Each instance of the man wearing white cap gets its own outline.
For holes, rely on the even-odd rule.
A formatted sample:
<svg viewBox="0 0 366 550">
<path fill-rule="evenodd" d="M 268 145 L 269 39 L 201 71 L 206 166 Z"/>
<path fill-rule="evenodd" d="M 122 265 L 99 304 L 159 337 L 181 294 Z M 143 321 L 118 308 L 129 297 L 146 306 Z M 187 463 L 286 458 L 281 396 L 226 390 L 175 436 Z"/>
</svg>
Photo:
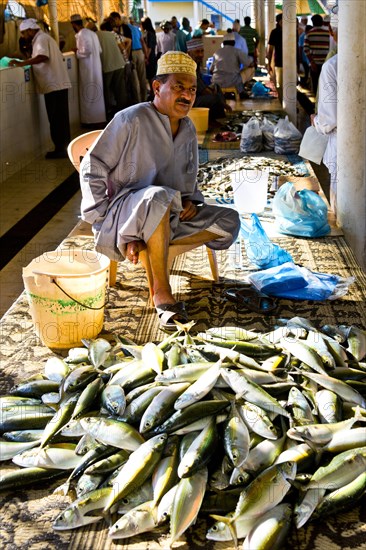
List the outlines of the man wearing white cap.
<svg viewBox="0 0 366 550">
<path fill-rule="evenodd" d="M 212 82 L 221 86 L 222 87 L 235 87 L 240 95 L 244 97 L 244 86 L 241 72 L 251 64 L 247 54 L 235 47 L 235 34 L 231 31 L 229 31 L 223 38 L 222 47 L 214 53 L 213 60 L 210 70 L 213 73 Z"/>
<path fill-rule="evenodd" d="M 67 147 L 70 141 L 68 98 L 68 90 L 71 84 L 64 59 L 56 42 L 51 36 L 41 30 L 35 19 L 26 19 L 20 23 L 19 29 L 23 38 L 32 44 L 32 57 L 24 61 L 11 60 L 9 66 L 21 67 L 32 64 L 37 93 L 44 94 L 47 113 L 49 119 L 51 138 L 56 149 L 47 153 L 45 157 L 50 159 L 67 158 Z"/>
<path fill-rule="evenodd" d="M 106 115 L 103 88 L 103 81 L 101 57 L 102 48 L 96 34 L 88 28 L 84 28 L 81 15 L 75 14 L 70 17 L 71 24 L 76 34 L 75 36 L 77 48 L 75 54 L 78 60 L 79 78 L 80 119 L 82 124 L 90 125 L 102 123 L 106 121 Z"/>
<path fill-rule="evenodd" d="M 168 330 L 176 328 L 174 320 L 188 321 L 183 302 L 177 302 L 170 288 L 168 266 L 168 248 L 170 243 L 200 245 L 205 243 L 213 249 L 226 249 L 235 241 L 240 226 L 238 214 L 234 210 L 204 204 L 204 199 L 197 187 L 198 153 L 197 138 L 194 126 L 187 116 L 194 102 L 196 94 L 196 63 L 184 52 L 167 52 L 158 61 L 157 75 L 153 82 L 154 100 L 136 105 L 117 113 L 82 161 L 80 175 L 82 194 L 81 212 L 82 218 L 92 224 L 95 235 L 96 249 L 115 260 L 128 259 L 136 264 L 141 250 L 147 248 L 153 281 L 154 302 L 161 327 Z"/>
</svg>

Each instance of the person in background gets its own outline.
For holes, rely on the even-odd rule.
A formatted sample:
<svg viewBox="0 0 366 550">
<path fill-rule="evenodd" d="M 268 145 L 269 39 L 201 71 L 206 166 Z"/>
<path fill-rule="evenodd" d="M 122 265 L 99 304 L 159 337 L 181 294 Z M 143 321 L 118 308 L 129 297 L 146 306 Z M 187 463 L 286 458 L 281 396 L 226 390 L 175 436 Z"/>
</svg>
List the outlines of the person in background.
<svg viewBox="0 0 366 550">
<path fill-rule="evenodd" d="M 298 43 L 300 60 L 303 66 L 304 70 L 304 76 L 300 80 L 301 85 L 304 87 L 308 87 L 309 83 L 309 75 L 310 67 L 309 60 L 306 55 L 304 51 L 304 45 L 306 34 L 312 27 L 311 25 L 307 25 L 303 33 L 299 37 Z"/>
<path fill-rule="evenodd" d="M 183 16 L 181 24 L 181 27 L 182 33 L 183 31 L 186 36 L 186 41 L 191 40 L 192 36 L 192 27 L 191 27 L 189 19 Z"/>
<path fill-rule="evenodd" d="M 69 113 L 68 100 L 68 89 L 72 87 L 63 56 L 56 41 L 48 34 L 42 31 L 35 18 L 29 18 L 22 21 L 19 26 L 20 33 L 27 42 L 32 45 L 32 56 L 24 61 L 10 60 L 9 67 L 23 67 L 27 65 L 32 66 L 37 92 L 44 95 L 46 109 L 50 127 L 50 133 L 55 149 L 46 154 L 46 159 L 52 159 L 67 158 L 67 147 L 70 141 Z"/>
<path fill-rule="evenodd" d="M 147 91 L 146 72 L 146 68 L 147 50 L 146 45 L 141 33 L 140 29 L 136 26 L 132 17 L 130 17 L 130 22 L 128 25 L 131 31 L 132 35 L 132 60 L 134 64 L 136 71 L 138 79 L 139 85 L 139 101 L 146 101 Z M 120 19 L 124 22 L 123 18 Z"/>
<path fill-rule="evenodd" d="M 247 44 L 246 39 L 242 37 L 239 33 L 240 29 L 240 24 L 238 20 L 235 20 L 233 24 L 232 31 L 235 37 L 235 47 L 241 50 L 244 54 L 248 56 L 249 52 Z M 229 29 L 226 31 L 228 32 L 231 30 Z"/>
<path fill-rule="evenodd" d="M 337 92 L 338 88 L 337 71 L 338 55 L 336 54 L 323 64 L 319 78 L 317 115 L 311 115 L 311 122 L 319 133 L 324 135 L 328 135 L 329 137 L 323 160 L 329 171 L 330 175 L 330 203 L 333 211 L 336 213 L 337 174 Z"/>
<path fill-rule="evenodd" d="M 100 31 L 95 32 L 98 38 L 102 49 L 101 59 L 103 72 L 104 98 L 107 116 L 107 120 L 110 121 L 116 113 L 124 108 L 128 105 L 127 89 L 126 85 L 125 72 L 126 62 L 121 52 L 113 30 L 114 26 L 114 19 L 109 17 L 102 22 L 100 26 Z"/>
<path fill-rule="evenodd" d="M 321 15 L 316 14 L 311 18 L 313 25 L 313 27 L 306 35 L 304 43 L 304 52 L 309 60 L 310 64 L 310 74 L 312 82 L 312 90 L 315 96 L 317 92 L 318 83 L 320 72 L 329 51 L 329 29 L 323 27 L 323 19 Z"/>
<path fill-rule="evenodd" d="M 248 15 L 244 19 L 244 26 L 240 28 L 239 33 L 246 41 L 248 48 L 248 55 L 253 58 L 254 64 L 256 68 L 257 65 L 258 53 L 258 49 L 260 41 L 260 37 L 256 29 L 251 26 L 251 19 Z M 240 21 L 238 19 L 234 22 L 240 25 Z"/>
<path fill-rule="evenodd" d="M 308 24 L 308 16 L 302 16 L 298 25 L 299 25 L 299 34 L 301 34 L 304 32 L 306 32 L 306 27 Z"/>
<path fill-rule="evenodd" d="M 208 33 L 208 30 L 210 26 L 210 21 L 204 18 L 204 19 L 201 20 L 199 25 L 195 28 L 193 33 L 192 38 L 198 38 Z"/>
<path fill-rule="evenodd" d="M 209 71 L 213 74 L 212 79 L 212 83 L 217 84 L 224 88 L 229 87 L 235 87 L 237 90 L 241 98 L 246 97 L 244 90 L 244 86 L 241 73 L 245 68 L 249 66 L 249 57 L 235 47 L 235 38 L 234 33 L 228 32 L 223 38 L 222 47 L 215 52 L 213 56 L 213 62 Z"/>
<path fill-rule="evenodd" d="M 82 125 L 102 125 L 106 120 L 106 113 L 103 89 L 103 78 L 101 58 L 102 49 L 99 41 L 95 33 L 88 28 L 84 28 L 82 18 L 80 14 L 72 14 L 70 20 L 75 33 L 76 45 L 75 53 L 78 60 L 79 78 L 80 119 Z"/>
<path fill-rule="evenodd" d="M 156 77 L 153 82 L 154 100 L 130 107 L 117 114 L 82 160 L 80 168 L 80 179 L 82 195 L 81 210 L 82 219 L 93 225 L 96 250 L 115 260 L 127 259 L 136 264 L 142 250 L 147 249 L 153 284 L 153 299 L 161 327 L 167 330 L 176 330 L 175 320 L 186 322 L 188 318 L 183 302 L 177 301 L 170 286 L 168 264 L 168 251 L 170 243 L 199 246 L 206 243 L 211 249 L 228 249 L 236 239 L 240 226 L 239 216 L 234 209 L 205 204 L 203 195 L 197 188 L 198 154 L 197 136 L 193 123 L 187 116 L 194 102 L 196 93 L 196 63 L 184 52 L 168 52 L 159 59 Z"/>
<path fill-rule="evenodd" d="M 187 40 L 187 36 L 185 32 L 181 29 L 176 17 L 174 15 L 171 20 L 172 30 L 172 31 L 175 35 L 176 40 L 175 43 L 175 50 L 178 51 L 187 52 L 187 46 L 186 44 Z"/>
<path fill-rule="evenodd" d="M 156 53 L 158 59 L 165 53 L 169 51 L 174 51 L 176 48 L 176 35 L 173 33 L 172 28 L 170 21 L 165 21 L 165 20 L 161 22 L 160 27 L 162 30 L 162 32 L 157 33 L 156 39 L 157 39 Z"/>
<path fill-rule="evenodd" d="M 187 42 L 188 55 L 196 62 L 197 67 L 196 71 L 197 83 L 196 101 L 195 99 L 194 107 L 198 107 L 209 108 L 209 119 L 211 123 L 226 116 L 226 111 L 232 111 L 231 107 L 226 102 L 224 96 L 219 85 L 207 86 L 204 81 L 201 73 L 204 56 L 204 47 L 202 38 L 197 38 Z"/>
<path fill-rule="evenodd" d="M 141 25 L 145 35 L 144 39 L 146 44 L 147 50 L 146 72 L 146 76 L 148 80 L 150 89 L 150 97 L 152 100 L 152 89 L 153 91 L 152 83 L 154 76 L 155 78 L 157 68 L 156 45 L 157 44 L 156 37 L 155 29 L 154 29 L 150 18 L 146 17 L 141 20 Z"/>
<path fill-rule="evenodd" d="M 282 101 L 283 93 L 283 66 L 282 43 L 282 13 L 276 15 L 276 28 L 271 31 L 268 43 L 267 60 L 268 64 L 267 65 L 268 72 L 275 84 L 278 94 L 279 100 Z M 274 70 L 273 72 L 272 59 L 274 56 Z"/>
<path fill-rule="evenodd" d="M 132 42 L 132 33 L 127 23 L 127 19 L 124 15 L 123 21 L 121 15 L 117 12 L 111 12 L 109 16 L 113 18 L 115 22 L 114 29 L 117 33 L 131 40 L 131 44 Z M 130 60 L 132 59 L 131 53 L 131 49 L 129 52 Z"/>
</svg>

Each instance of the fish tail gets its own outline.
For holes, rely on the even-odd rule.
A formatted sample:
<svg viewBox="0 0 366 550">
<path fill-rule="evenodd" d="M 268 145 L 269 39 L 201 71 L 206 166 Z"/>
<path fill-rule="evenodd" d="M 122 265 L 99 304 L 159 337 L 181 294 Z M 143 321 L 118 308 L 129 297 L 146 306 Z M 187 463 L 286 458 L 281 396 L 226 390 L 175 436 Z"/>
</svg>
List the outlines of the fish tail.
<svg viewBox="0 0 366 550">
<path fill-rule="evenodd" d="M 238 540 L 236 530 L 234 525 L 233 524 L 233 517 L 230 517 L 222 516 L 214 514 L 210 514 L 210 518 L 211 517 L 217 521 L 225 523 L 225 524 L 229 529 L 236 549 L 237 547 L 238 549 Z"/>
</svg>

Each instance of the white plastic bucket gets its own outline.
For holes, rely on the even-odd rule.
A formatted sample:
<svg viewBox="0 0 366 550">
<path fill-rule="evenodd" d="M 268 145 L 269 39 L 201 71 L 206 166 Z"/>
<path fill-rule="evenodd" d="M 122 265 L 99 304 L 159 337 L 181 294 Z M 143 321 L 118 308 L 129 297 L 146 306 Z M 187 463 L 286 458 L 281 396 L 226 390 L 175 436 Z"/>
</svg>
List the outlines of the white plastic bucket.
<svg viewBox="0 0 366 550">
<path fill-rule="evenodd" d="M 196 129 L 196 133 L 204 133 L 208 130 L 209 116 L 209 108 L 192 108 L 188 115 L 192 121 Z"/>
<path fill-rule="evenodd" d="M 258 170 L 242 169 L 231 173 L 231 183 L 234 195 L 234 203 L 238 212 L 241 213 L 258 213 L 263 211 L 267 203 L 268 185 L 268 180 L 269 176 L 268 172 L 263 172 Z"/>
<path fill-rule="evenodd" d="M 92 250 L 78 249 L 68 249 L 48 252 L 32 260 L 30 264 L 23 269 L 23 281 L 30 306 L 30 310 L 36 333 L 45 345 L 52 349 L 68 349 L 82 345 L 81 338 L 93 339 L 98 335 L 103 326 L 107 279 L 110 262 L 109 258 Z"/>
</svg>

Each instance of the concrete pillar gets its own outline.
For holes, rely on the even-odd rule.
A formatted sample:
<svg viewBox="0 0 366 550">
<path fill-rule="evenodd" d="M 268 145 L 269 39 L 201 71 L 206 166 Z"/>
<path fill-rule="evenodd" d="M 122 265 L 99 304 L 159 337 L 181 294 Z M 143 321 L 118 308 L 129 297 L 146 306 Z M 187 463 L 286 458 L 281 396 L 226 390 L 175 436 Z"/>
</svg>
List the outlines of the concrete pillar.
<svg viewBox="0 0 366 550">
<path fill-rule="evenodd" d="M 342 0 L 339 4 L 338 20 L 338 89 L 337 128 L 337 157 L 338 171 L 337 194 L 337 219 L 343 230 L 346 240 L 354 252 L 360 265 L 366 270 L 366 119 L 365 115 L 366 93 L 366 47 L 364 37 L 364 32 L 366 24 L 366 2 L 362 0 Z"/>
<path fill-rule="evenodd" d="M 51 31 L 50 33 L 57 43 L 58 45 L 59 43 L 59 36 L 58 21 L 57 4 L 57 0 L 49 0 L 48 2 L 49 20 Z"/>
<path fill-rule="evenodd" d="M 256 10 L 256 23 L 255 27 L 260 37 L 259 53 L 258 64 L 263 66 L 265 63 L 265 55 L 266 51 L 265 44 L 265 5 L 264 0 L 255 0 Z"/>
<path fill-rule="evenodd" d="M 297 49 L 296 30 L 296 0 L 283 0 L 283 27 L 282 25 L 283 38 L 283 107 L 292 122 L 296 125 L 297 121 L 297 76 L 296 53 Z"/>
<path fill-rule="evenodd" d="M 199 24 L 199 23 L 201 19 L 202 19 L 201 14 L 199 3 L 197 0 L 194 0 L 193 3 L 193 25 L 191 21 L 191 25 L 193 29 Z"/>
<path fill-rule="evenodd" d="M 276 18 L 275 20 L 276 15 L 275 0 L 266 0 L 266 46 L 267 46 L 269 38 L 271 32 L 276 26 Z"/>
<path fill-rule="evenodd" d="M 97 3 L 97 18 L 99 25 L 103 20 L 105 15 L 104 6 L 103 0 L 98 0 Z"/>
</svg>

